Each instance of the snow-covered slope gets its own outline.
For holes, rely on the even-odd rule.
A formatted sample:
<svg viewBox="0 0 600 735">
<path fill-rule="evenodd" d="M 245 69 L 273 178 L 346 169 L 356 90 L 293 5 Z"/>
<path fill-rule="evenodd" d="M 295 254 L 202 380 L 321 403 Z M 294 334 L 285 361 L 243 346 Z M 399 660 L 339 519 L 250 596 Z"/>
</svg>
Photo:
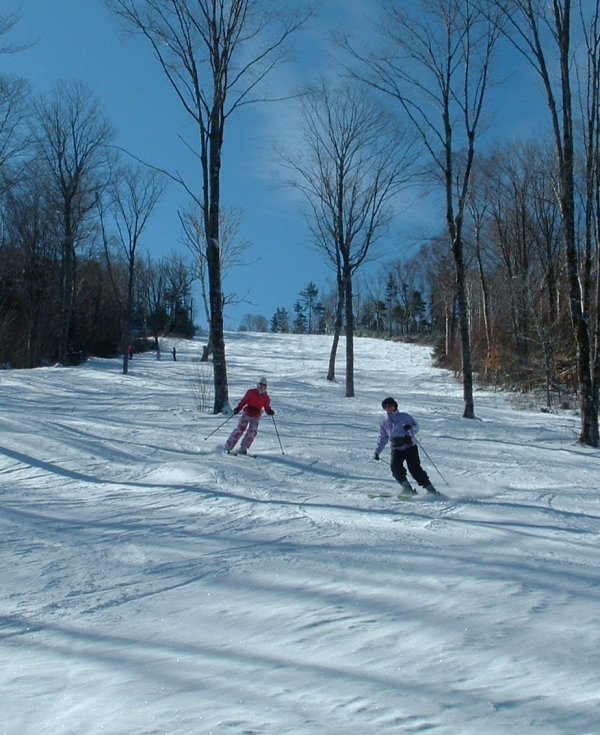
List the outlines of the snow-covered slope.
<svg viewBox="0 0 600 735">
<path fill-rule="evenodd" d="M 266 374 L 277 423 L 264 416 L 254 448 L 259 459 L 225 456 L 220 450 L 236 418 L 205 439 L 224 419 L 194 409 L 201 343 L 177 343 L 178 361 L 135 355 L 129 376 L 121 376 L 119 361 L 93 360 L 80 368 L 1 372 L 0 455 L 0 732 L 10 735 L 191 733 L 229 735 L 349 735 L 419 733 L 438 735 L 595 735 L 599 734 L 600 608 L 600 452 L 575 445 L 577 417 L 513 411 L 505 396 L 477 392 L 475 421 L 462 420 L 462 387 L 447 373 L 432 368 L 427 348 L 362 339 L 356 341 L 356 399 L 344 398 L 342 353 L 339 362 L 339 384 L 325 381 L 330 338 L 318 336 L 233 334 L 227 336 L 231 402 Z M 447 501 L 368 499 L 368 493 L 397 490 L 386 463 L 371 460 L 381 417 L 380 400 L 390 394 L 419 421 L 423 464 Z"/>
</svg>

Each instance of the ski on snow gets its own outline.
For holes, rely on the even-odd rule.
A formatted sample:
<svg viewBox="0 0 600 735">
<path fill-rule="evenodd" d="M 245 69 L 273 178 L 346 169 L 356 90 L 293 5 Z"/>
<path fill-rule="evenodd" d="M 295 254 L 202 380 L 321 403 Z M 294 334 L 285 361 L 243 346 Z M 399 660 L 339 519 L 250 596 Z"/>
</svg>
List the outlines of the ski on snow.
<svg viewBox="0 0 600 735">
<path fill-rule="evenodd" d="M 227 453 L 225 453 L 230 455 L 231 456 L 240 456 L 244 457 L 258 458 L 258 456 L 259 455 L 246 452 L 246 453 L 241 452 L 237 451 L 232 451 Z"/>
<path fill-rule="evenodd" d="M 392 499 L 402 501 L 421 501 L 426 499 L 429 500 L 447 500 L 449 497 L 440 493 L 432 494 L 434 493 L 420 494 L 417 493 L 408 495 L 408 494 L 378 493 L 369 492 L 367 495 L 369 499 Z"/>
<path fill-rule="evenodd" d="M 376 493 L 368 492 L 368 499 L 394 499 L 404 501 L 409 501 L 419 496 L 413 495 L 405 495 L 401 494 L 397 495 L 390 493 Z"/>
</svg>

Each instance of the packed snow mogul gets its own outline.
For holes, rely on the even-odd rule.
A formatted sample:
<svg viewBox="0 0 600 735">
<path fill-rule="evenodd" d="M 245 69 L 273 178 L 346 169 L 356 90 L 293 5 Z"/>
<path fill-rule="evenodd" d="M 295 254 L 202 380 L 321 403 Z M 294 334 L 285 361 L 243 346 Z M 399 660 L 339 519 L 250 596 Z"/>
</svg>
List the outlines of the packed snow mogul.
<svg viewBox="0 0 600 735">
<path fill-rule="evenodd" d="M 429 493 L 438 494 L 437 490 L 430 481 L 427 473 L 421 466 L 417 442 L 414 436 L 419 430 L 418 424 L 410 414 L 398 411 L 398 404 L 392 396 L 383 400 L 381 406 L 388 416 L 381 424 L 378 442 L 374 454 L 374 459 L 379 461 L 381 452 L 389 441 L 391 446 L 391 452 L 390 467 L 392 475 L 401 486 L 403 494 L 412 495 L 417 493 L 407 479 L 407 474 L 404 462 L 415 481 Z"/>
<path fill-rule="evenodd" d="M 261 377 L 256 387 L 248 390 L 233 411 L 234 414 L 242 413 L 237 426 L 231 434 L 225 444 L 224 449 L 226 453 L 231 453 L 241 436 L 246 432 L 238 452 L 240 454 L 247 454 L 248 450 L 252 444 L 257 434 L 259 421 L 263 409 L 268 415 L 273 416 L 275 412 L 271 407 L 270 398 L 267 393 L 267 378 Z"/>
</svg>

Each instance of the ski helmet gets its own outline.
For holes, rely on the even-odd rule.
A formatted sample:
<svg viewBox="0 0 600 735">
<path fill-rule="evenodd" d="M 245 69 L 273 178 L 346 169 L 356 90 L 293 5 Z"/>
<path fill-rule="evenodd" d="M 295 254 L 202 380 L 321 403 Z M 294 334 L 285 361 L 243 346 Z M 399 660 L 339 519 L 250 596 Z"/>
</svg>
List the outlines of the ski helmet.
<svg viewBox="0 0 600 735">
<path fill-rule="evenodd" d="M 382 402 L 382 408 L 384 409 L 388 406 L 393 406 L 395 410 L 399 407 L 397 403 L 393 397 L 386 397 Z"/>
</svg>

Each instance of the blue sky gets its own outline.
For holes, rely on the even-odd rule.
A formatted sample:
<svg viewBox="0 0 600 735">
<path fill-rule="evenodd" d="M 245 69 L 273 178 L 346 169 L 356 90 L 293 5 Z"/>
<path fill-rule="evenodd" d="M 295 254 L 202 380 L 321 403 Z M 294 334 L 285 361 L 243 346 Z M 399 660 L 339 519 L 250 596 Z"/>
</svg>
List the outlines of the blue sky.
<svg viewBox="0 0 600 735">
<path fill-rule="evenodd" d="M 116 130 L 116 143 L 141 159 L 166 170 L 181 172 L 193 188 L 199 180 L 198 164 L 178 136 L 193 142 L 193 129 L 145 42 L 126 36 L 119 21 L 97 0 L 9 0 L 8 4 L 21 18 L 9 40 L 32 45 L 20 53 L 0 56 L 0 72 L 25 77 L 35 93 L 45 93 L 60 79 L 80 80 L 100 99 L 106 114 Z M 290 310 L 299 293 L 312 279 L 322 290 L 333 287 L 333 274 L 314 247 L 296 195 L 286 187 L 274 161 L 274 143 L 280 145 L 295 138 L 299 126 L 291 102 L 244 109 L 228 122 L 225 132 L 222 192 L 224 206 L 243 210 L 243 222 L 239 237 L 250 243 L 244 264 L 226 274 L 224 289 L 227 294 L 235 293 L 242 302 L 226 307 L 226 327 L 235 330 L 246 313 L 260 313 L 269 319 L 280 305 Z M 364 26 L 364 10 L 372 5 L 368 0 L 324 0 L 319 14 L 298 38 L 297 61 L 278 71 L 275 83 L 292 89 L 335 68 L 329 52 L 332 32 L 345 26 L 350 32 Z M 177 209 L 188 204 L 188 195 L 174 183 L 170 185 L 145 234 L 144 247 L 156 257 L 173 252 L 187 253 L 179 241 L 180 233 Z M 396 221 L 396 234 L 382 250 L 381 262 L 398 257 L 397 241 L 414 243 L 420 236 L 437 234 L 431 230 L 432 204 L 413 206 Z M 519 97 L 518 89 L 512 97 L 511 117 L 518 117 Z M 414 254 L 414 244 L 408 247 L 409 254 Z M 380 267 L 373 263 L 371 272 Z"/>
</svg>

